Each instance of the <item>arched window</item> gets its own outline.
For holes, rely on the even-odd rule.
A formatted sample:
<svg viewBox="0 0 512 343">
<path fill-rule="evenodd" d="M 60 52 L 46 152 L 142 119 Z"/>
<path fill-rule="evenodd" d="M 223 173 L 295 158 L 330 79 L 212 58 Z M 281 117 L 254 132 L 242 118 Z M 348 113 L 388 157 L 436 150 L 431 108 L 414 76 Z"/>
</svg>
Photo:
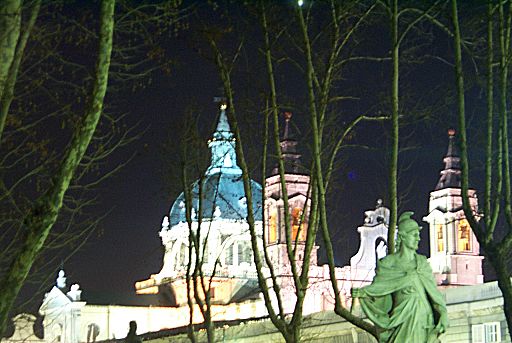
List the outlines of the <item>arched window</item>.
<svg viewBox="0 0 512 343">
<path fill-rule="evenodd" d="M 227 245 L 224 249 L 225 249 L 225 264 L 228 265 L 233 265 L 233 252 L 234 246 L 233 244 L 229 244 L 231 245 Z"/>
<path fill-rule="evenodd" d="M 249 243 L 250 242 L 240 242 L 238 248 L 238 261 L 239 265 L 242 263 L 252 264 L 253 260 L 252 253 L 252 249 Z"/>
<path fill-rule="evenodd" d="M 180 249 L 180 255 L 178 263 L 178 265 L 185 266 L 188 264 L 188 253 L 189 255 L 188 246 L 185 244 L 181 244 Z"/>
<path fill-rule="evenodd" d="M 443 225 L 441 224 L 437 224 L 436 227 L 437 248 L 437 251 L 440 252 L 444 251 L 444 244 L 443 229 Z"/>
<path fill-rule="evenodd" d="M 277 208 L 273 207 L 271 208 L 270 209 L 269 217 L 268 230 L 268 238 L 267 236 L 268 243 L 274 243 L 277 241 L 278 235 L 277 213 Z"/>
<path fill-rule="evenodd" d="M 306 228 L 307 228 L 305 215 L 303 219 L 303 209 L 300 207 L 296 207 L 292 209 L 291 214 L 292 237 L 293 242 L 297 239 L 297 235 L 299 235 L 298 241 L 305 241 L 306 239 Z"/>
<path fill-rule="evenodd" d="M 375 249 L 375 261 L 377 261 L 381 259 L 387 255 L 387 245 L 386 240 L 382 237 L 378 237 L 375 241 L 374 245 Z"/>
<path fill-rule="evenodd" d="M 465 219 L 461 219 L 458 224 L 458 250 L 461 251 L 470 251 L 471 249 L 471 240 L 470 227 L 468 221 Z"/>
</svg>

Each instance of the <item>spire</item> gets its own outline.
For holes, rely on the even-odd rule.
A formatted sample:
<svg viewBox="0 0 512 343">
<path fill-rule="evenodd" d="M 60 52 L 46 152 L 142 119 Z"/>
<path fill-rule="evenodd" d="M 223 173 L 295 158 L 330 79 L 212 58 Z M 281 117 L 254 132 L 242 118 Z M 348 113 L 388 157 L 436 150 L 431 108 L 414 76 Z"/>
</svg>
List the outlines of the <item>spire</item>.
<svg viewBox="0 0 512 343">
<path fill-rule="evenodd" d="M 448 131 L 449 141 L 447 153 L 443 160 L 445 165 L 444 169 L 440 173 L 440 178 L 436 186 L 435 190 L 438 190 L 446 188 L 460 188 L 461 186 L 460 176 L 461 172 L 460 167 L 460 158 L 457 146 L 455 140 L 455 129 L 449 129 Z"/>
<path fill-rule="evenodd" d="M 220 106 L 220 112 L 219 119 L 217 125 L 216 130 L 213 135 L 214 138 L 219 139 L 232 139 L 233 137 L 227 117 L 226 112 L 227 105 L 223 102 Z"/>
<path fill-rule="evenodd" d="M 233 174 L 242 174 L 241 170 L 238 166 L 236 161 L 235 140 L 233 132 L 231 131 L 226 112 L 227 106 L 225 103 L 221 103 L 220 108 L 220 113 L 219 118 L 215 132 L 213 133 L 213 137 L 208 142 L 208 146 L 211 151 L 211 163 L 206 173 L 208 175 L 212 175 L 221 172 Z"/>
<path fill-rule="evenodd" d="M 284 112 L 283 115 L 285 119 L 285 125 L 283 137 L 280 141 L 281 152 L 284 160 L 285 168 L 285 173 L 294 174 L 303 174 L 299 172 L 301 165 L 300 160 L 301 156 L 297 151 L 297 146 L 298 142 L 294 139 L 290 137 L 289 123 L 292 117 L 292 112 Z M 272 174 L 277 175 L 279 171 L 277 164 L 273 169 Z"/>
</svg>

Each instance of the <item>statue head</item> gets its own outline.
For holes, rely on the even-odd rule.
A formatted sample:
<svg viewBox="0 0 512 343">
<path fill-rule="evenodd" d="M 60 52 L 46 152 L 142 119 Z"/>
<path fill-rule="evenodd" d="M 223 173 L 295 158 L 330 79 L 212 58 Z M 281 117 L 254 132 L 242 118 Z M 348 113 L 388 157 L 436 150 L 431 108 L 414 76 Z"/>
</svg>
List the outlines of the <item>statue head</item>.
<svg viewBox="0 0 512 343">
<path fill-rule="evenodd" d="M 135 320 L 133 320 L 129 322 L 129 332 L 135 334 L 137 330 L 137 324 Z"/>
<path fill-rule="evenodd" d="M 418 248 L 418 244 L 420 239 L 419 234 L 421 228 L 415 220 L 410 217 L 414 214 L 414 212 L 408 211 L 403 213 L 399 218 L 398 223 L 398 242 L 397 246 L 401 247 L 404 246 L 410 249 L 417 250 Z"/>
</svg>

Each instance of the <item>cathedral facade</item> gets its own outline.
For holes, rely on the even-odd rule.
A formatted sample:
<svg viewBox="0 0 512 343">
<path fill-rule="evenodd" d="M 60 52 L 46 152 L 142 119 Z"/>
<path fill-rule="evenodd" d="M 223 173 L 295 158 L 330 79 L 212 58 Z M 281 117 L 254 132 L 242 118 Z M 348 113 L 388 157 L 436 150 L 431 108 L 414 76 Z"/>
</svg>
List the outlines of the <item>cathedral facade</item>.
<svg viewBox="0 0 512 343">
<path fill-rule="evenodd" d="M 259 289 L 247 217 L 248 205 L 253 207 L 258 250 L 267 252 L 278 282 L 285 312 L 292 313 L 296 301 L 295 290 L 287 249 L 287 234 L 294 242 L 296 263 L 301 266 L 308 229 L 310 206 L 310 177 L 301 167 L 297 142 L 289 134 L 290 114 L 286 114 L 285 130 L 281 142 L 281 151 L 285 162 L 284 179 L 287 196 L 282 193 L 281 177 L 276 167 L 265 180 L 264 197 L 262 187 L 258 182 L 251 180 L 252 204 L 248 204 L 242 178 L 242 171 L 238 165 L 235 149 L 236 141 L 226 116 L 226 107 L 221 106 L 216 129 L 208 143 L 211 154 L 210 164 L 203 176 L 193 183 L 189 192 L 180 194 L 164 217 L 159 234 L 164 248 L 162 268 L 147 279 L 135 283 L 137 294 L 156 294 L 165 289 L 172 294 L 173 306 L 121 306 L 89 304 L 81 298 L 81 291 L 77 284 L 67 287 L 64 272 L 60 273 L 55 286 L 46 296 L 40 308 L 40 315 L 44 316 L 45 342 L 63 342 L 67 343 L 92 342 L 126 336 L 129 321 L 136 320 L 141 333 L 186 326 L 190 321 L 187 290 L 187 279 L 196 262 L 200 261 L 202 274 L 210 283 L 210 293 L 214 320 L 232 320 L 264 317 L 268 314 Z M 478 243 L 464 217 L 461 207 L 459 158 L 454 143 L 454 131 L 449 136 L 449 148 L 444 160 L 445 166 L 435 190 L 430 195 L 429 212 L 424 220 L 428 222 L 431 251 L 430 261 L 440 286 L 449 287 L 475 285 L 483 282 L 482 263 Z M 352 287 L 360 287 L 372 282 L 377 261 L 386 255 L 389 211 L 379 200 L 375 209 L 366 211 L 364 222 L 357 229 L 360 235 L 359 251 L 350 259 L 350 265 L 336 268 L 335 273 L 341 298 L 347 307 L 351 305 L 350 291 Z M 328 311 L 335 307 L 328 265 L 318 265 L 317 258 L 318 245 L 312 250 L 309 274 L 309 283 L 304 304 L 304 315 Z M 193 323 L 201 323 L 203 319 L 197 305 L 193 305 L 192 318 Z M 470 190 L 471 204 L 476 214 L 479 208 L 475 190 Z M 262 271 L 266 278 L 270 277 L 269 265 L 264 265 Z M 289 209 L 290 225 L 285 225 L 285 208 Z M 199 243 L 199 249 L 190 249 L 194 236 Z M 5 342 L 18 342 L 12 339 Z"/>
</svg>

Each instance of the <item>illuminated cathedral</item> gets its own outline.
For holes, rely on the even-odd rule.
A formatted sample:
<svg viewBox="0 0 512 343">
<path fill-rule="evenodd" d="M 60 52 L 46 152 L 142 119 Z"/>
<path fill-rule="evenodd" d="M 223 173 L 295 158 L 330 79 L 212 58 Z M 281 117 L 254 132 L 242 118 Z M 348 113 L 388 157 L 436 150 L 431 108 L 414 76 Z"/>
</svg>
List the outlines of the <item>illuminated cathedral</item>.
<svg viewBox="0 0 512 343">
<path fill-rule="evenodd" d="M 267 251 L 279 284 L 285 312 L 292 313 L 296 298 L 286 243 L 284 204 L 280 176 L 276 167 L 265 180 L 264 199 L 261 185 L 252 179 L 250 183 L 254 203 L 248 204 L 235 150 L 236 141 L 227 118 L 225 106 L 221 106 L 215 131 L 208 143 L 211 155 L 210 164 L 203 177 L 192 184 L 189 201 L 191 225 L 186 221 L 187 201 L 184 193 L 180 194 L 164 217 L 159 234 L 164 248 L 162 268 L 147 279 L 135 283 L 136 294 L 156 294 L 163 291 L 171 292 L 174 303 L 170 306 L 127 306 L 90 304 L 83 299 L 78 285 L 67 286 L 64 271 L 60 273 L 55 286 L 46 295 L 39 312 L 44 318 L 45 339 L 34 337 L 26 342 L 63 342 L 67 343 L 90 342 L 125 337 L 129 321 L 136 320 L 141 333 L 188 326 L 190 320 L 190 312 L 187 302 L 187 269 L 195 259 L 189 259 L 190 233 L 201 234 L 202 273 L 211 279 L 212 316 L 214 320 L 229 321 L 265 317 L 267 310 L 260 293 L 251 245 L 251 237 L 246 219 L 248 206 L 253 206 L 258 249 Z M 455 131 L 449 131 L 449 143 L 439 181 L 430 195 L 429 211 L 424 220 L 429 223 L 430 261 L 438 284 L 444 288 L 450 312 L 450 301 L 466 303 L 472 299 L 464 296 L 477 291 L 451 293 L 451 288 L 465 286 L 478 287 L 485 287 L 487 294 L 493 294 L 483 282 L 482 263 L 478 243 L 465 218 L 462 209 L 459 156 L 455 144 Z M 374 276 L 377 260 L 386 255 L 389 211 L 379 200 L 375 209 L 366 211 L 364 221 L 357 229 L 360 235 L 359 250 L 350 260 L 350 265 L 336 268 L 335 272 L 342 299 L 348 307 L 351 303 L 350 289 L 370 283 Z M 296 244 L 296 260 L 299 265 L 302 261 L 309 220 L 310 202 L 310 177 L 302 167 L 298 143 L 290 134 L 289 122 L 292 114 L 286 113 L 284 133 L 280 143 L 285 165 L 285 180 L 290 218 L 291 238 Z M 328 265 L 318 265 L 317 256 L 318 246 L 314 246 L 311 255 L 308 286 L 304 306 L 304 315 L 316 316 L 332 313 L 334 300 Z M 476 336 L 481 328 L 482 335 L 499 330 L 501 326 L 484 326 L 476 322 L 472 327 L 462 324 L 470 337 Z M 478 214 L 478 202 L 475 190 L 469 190 L 470 202 L 474 212 Z M 195 304 L 191 317 L 194 323 L 202 323 L 203 317 Z M 20 332 L 2 342 L 19 342 Z M 346 323 L 342 327 L 354 337 L 354 330 Z M 269 278 L 269 268 L 264 264 L 262 273 Z M 25 316 L 17 319 L 30 322 L 34 318 Z"/>
</svg>

